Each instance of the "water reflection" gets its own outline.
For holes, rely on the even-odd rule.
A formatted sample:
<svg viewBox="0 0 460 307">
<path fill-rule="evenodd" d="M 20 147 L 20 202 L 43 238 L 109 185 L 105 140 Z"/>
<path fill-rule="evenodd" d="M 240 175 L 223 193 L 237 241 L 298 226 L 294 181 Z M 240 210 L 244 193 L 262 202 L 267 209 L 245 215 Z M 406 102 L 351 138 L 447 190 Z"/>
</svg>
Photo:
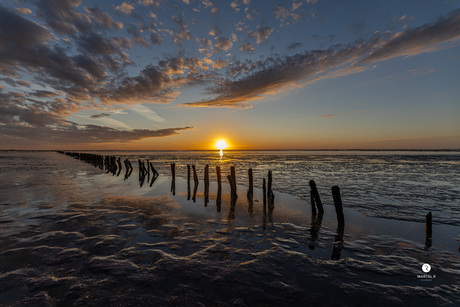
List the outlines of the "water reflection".
<svg viewBox="0 0 460 307">
<path fill-rule="evenodd" d="M 314 250 L 316 247 L 316 242 L 318 238 L 318 234 L 322 224 L 323 216 L 322 214 L 318 215 L 314 214 L 316 215 L 312 215 L 311 220 L 310 235 L 311 235 L 310 239 L 309 248 L 310 250 Z"/>
<path fill-rule="evenodd" d="M 343 224 L 339 224 L 338 228 L 337 229 L 337 233 L 335 237 L 335 241 L 333 245 L 333 249 L 331 257 L 331 260 L 338 260 L 341 258 L 341 254 L 343 246 L 344 226 Z"/>
</svg>

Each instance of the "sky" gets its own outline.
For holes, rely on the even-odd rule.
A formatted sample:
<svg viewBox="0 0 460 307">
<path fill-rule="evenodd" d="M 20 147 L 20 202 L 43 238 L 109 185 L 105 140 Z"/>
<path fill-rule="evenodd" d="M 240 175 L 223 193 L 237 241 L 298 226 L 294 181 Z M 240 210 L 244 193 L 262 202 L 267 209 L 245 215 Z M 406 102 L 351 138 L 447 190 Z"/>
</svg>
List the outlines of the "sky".
<svg viewBox="0 0 460 307">
<path fill-rule="evenodd" d="M 460 149 L 460 0 L 376 0 L 371 1 L 315 0 L 267 1 L 257 0 L 177 0 L 92 1 L 76 0 L 7 0 L 0 3 L 0 149 L 45 149 L 202 150 L 213 149 L 216 140 L 225 139 L 233 150 L 272 149 Z"/>
</svg>

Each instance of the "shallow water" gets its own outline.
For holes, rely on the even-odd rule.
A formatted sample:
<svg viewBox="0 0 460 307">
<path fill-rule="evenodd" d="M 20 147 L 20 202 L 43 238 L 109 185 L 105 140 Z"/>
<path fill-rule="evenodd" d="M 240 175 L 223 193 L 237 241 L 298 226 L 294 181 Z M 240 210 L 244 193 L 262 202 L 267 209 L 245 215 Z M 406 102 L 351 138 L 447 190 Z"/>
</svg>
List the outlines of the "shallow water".
<svg viewBox="0 0 460 307">
<path fill-rule="evenodd" d="M 259 181 L 268 168 L 274 169 L 275 207 L 273 215 L 263 214 L 262 193 L 256 188 L 252 208 L 247 202 L 245 185 L 238 185 L 238 202 L 231 208 L 228 185 L 224 182 L 220 211 L 216 203 L 216 182 L 210 184 L 209 203 L 205 203 L 203 181 L 199 183 L 195 199 L 188 195 L 186 179 L 176 178 L 175 196 L 170 193 L 171 178 L 165 175 L 169 169 L 168 155 L 152 159 L 162 175 L 150 186 L 145 183 L 140 187 L 136 170 L 125 181 L 122 173 L 118 177 L 67 156 L 46 152 L 42 153 L 2 153 L 0 173 L 4 179 L 0 182 L 0 304 L 39 305 L 143 305 L 148 304 L 199 305 L 304 305 L 308 303 L 321 306 L 366 304 L 389 305 L 419 305 L 460 304 L 460 251 L 460 228 L 453 222 L 433 224 L 433 243 L 431 248 L 425 247 L 424 224 L 416 221 L 421 218 L 409 217 L 410 221 L 369 217 L 349 206 L 351 194 L 341 185 L 346 225 L 343 237 L 338 235 L 334 209 L 326 195 L 328 190 L 318 183 L 323 180 L 330 185 L 332 178 L 316 179 L 325 203 L 325 215 L 320 222 L 312 219 L 309 203 L 286 193 L 280 193 L 281 171 L 272 164 L 237 164 L 238 183 L 246 182 L 243 168 L 250 166 L 255 169 L 255 182 Z M 184 166 L 192 161 L 198 165 L 201 179 L 203 162 L 192 153 L 189 159 L 177 156 L 178 176 L 186 174 Z M 432 265 L 431 279 L 419 278 L 423 262 Z M 227 170 L 232 161 L 216 159 L 211 164 L 223 163 L 223 169 Z M 296 156 L 288 164 L 303 164 Z"/>
<path fill-rule="evenodd" d="M 215 151 L 208 152 L 115 152 L 116 155 L 135 161 L 139 158 L 153 161 L 162 174 L 170 174 L 169 163 L 176 162 L 178 176 L 186 176 L 186 164 L 195 164 L 200 177 L 202 179 L 204 166 L 209 163 L 211 170 L 211 178 L 213 178 L 215 166 L 219 165 L 225 171 L 232 165 L 236 166 L 238 183 L 247 183 L 247 169 L 254 168 L 254 185 L 262 189 L 262 178 L 266 177 L 268 169 L 273 170 L 273 186 L 275 190 L 309 200 L 309 190 L 308 182 L 312 179 L 316 181 L 319 191 L 326 201 L 332 203 L 330 188 L 336 184 L 341 188 L 343 196 L 347 198 L 347 206 L 355 208 L 364 214 L 371 216 L 423 222 L 428 211 L 433 211 L 434 223 L 460 225 L 460 152 L 378 152 L 364 151 L 360 152 L 346 151 L 318 152 L 314 151 L 298 152 L 226 152 L 221 160 Z M 115 154 L 111 152 L 105 154 Z"/>
</svg>

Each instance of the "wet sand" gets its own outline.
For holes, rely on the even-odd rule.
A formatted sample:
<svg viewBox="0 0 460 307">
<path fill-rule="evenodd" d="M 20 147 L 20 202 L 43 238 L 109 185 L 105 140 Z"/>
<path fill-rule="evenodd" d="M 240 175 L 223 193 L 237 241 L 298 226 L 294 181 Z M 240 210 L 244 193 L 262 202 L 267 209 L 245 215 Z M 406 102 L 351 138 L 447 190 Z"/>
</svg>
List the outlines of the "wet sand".
<svg viewBox="0 0 460 307">
<path fill-rule="evenodd" d="M 199 184 L 195 202 L 188 200 L 186 181 L 176 177 L 176 196 L 170 193 L 170 177 L 160 176 L 153 186 L 139 188 L 135 173 L 126 181 L 121 177 L 98 173 L 88 165 L 70 165 L 84 173 L 68 175 L 81 177 L 76 181 L 71 178 L 60 183 L 72 192 L 64 198 L 39 197 L 43 201 L 0 203 L 0 305 L 63 306 L 177 305 L 194 306 L 304 306 L 309 304 L 321 306 L 362 306 L 369 305 L 424 306 L 460 304 L 460 279 L 459 226 L 433 224 L 433 244 L 431 248 L 424 247 L 424 223 L 366 217 L 350 208 L 345 208 L 345 235 L 338 238 L 335 213 L 332 204 L 326 204 L 324 217 L 320 222 L 312 219 L 310 205 L 306 202 L 288 195 L 275 192 L 275 209 L 272 216 L 263 215 L 262 192 L 256 188 L 252 209 L 247 202 L 245 186 L 238 186 L 239 197 L 234 209 L 230 206 L 228 184 L 224 184 L 220 213 L 216 205 L 216 184 L 211 182 L 209 203 L 205 205 L 203 181 Z M 432 265 L 431 279 L 421 278 L 423 262 Z M 46 179 L 40 188 L 30 187 L 31 198 L 41 189 L 46 189 Z"/>
</svg>

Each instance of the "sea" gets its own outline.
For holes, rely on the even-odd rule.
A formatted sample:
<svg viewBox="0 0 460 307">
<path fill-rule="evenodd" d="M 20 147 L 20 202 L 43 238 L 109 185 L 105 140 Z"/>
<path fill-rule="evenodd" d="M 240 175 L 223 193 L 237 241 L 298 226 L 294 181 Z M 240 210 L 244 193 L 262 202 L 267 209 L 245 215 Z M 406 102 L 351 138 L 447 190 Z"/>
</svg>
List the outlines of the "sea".
<svg viewBox="0 0 460 307">
<path fill-rule="evenodd" d="M 303 306 L 307 303 L 320 306 L 393 305 L 459 305 L 460 300 L 460 151 L 225 151 L 221 157 L 218 151 L 73 151 L 120 158 L 122 168 L 114 171 L 53 151 L 0 151 L 0 305 L 80 306 L 140 306 L 150 305 L 213 306 Z M 274 208 L 271 213 L 263 204 L 262 182 L 270 170 L 273 178 Z M 312 215 L 309 183 L 315 181 L 325 209 L 325 216 Z M 345 228 L 338 228 L 331 186 L 339 186 L 345 215 Z M 238 199 L 233 203 L 227 178 L 231 166 L 235 167 Z M 140 176 L 138 161 L 149 162 L 159 174 L 158 178 Z M 433 223 L 432 238 L 426 239 L 426 216 L 430 211 Z M 195 166 L 199 182 L 188 181 L 187 165 Z M 253 171 L 254 197 L 248 199 L 249 169 Z M 216 166 L 222 170 L 222 195 L 218 196 Z M 209 167 L 209 193 L 204 190 L 205 165 Z M 131 161 L 133 172 L 126 168 L 125 159 Z M 171 167 L 173 162 L 175 173 L 173 181 Z M 430 271 L 421 268 L 429 263 Z"/>
</svg>

